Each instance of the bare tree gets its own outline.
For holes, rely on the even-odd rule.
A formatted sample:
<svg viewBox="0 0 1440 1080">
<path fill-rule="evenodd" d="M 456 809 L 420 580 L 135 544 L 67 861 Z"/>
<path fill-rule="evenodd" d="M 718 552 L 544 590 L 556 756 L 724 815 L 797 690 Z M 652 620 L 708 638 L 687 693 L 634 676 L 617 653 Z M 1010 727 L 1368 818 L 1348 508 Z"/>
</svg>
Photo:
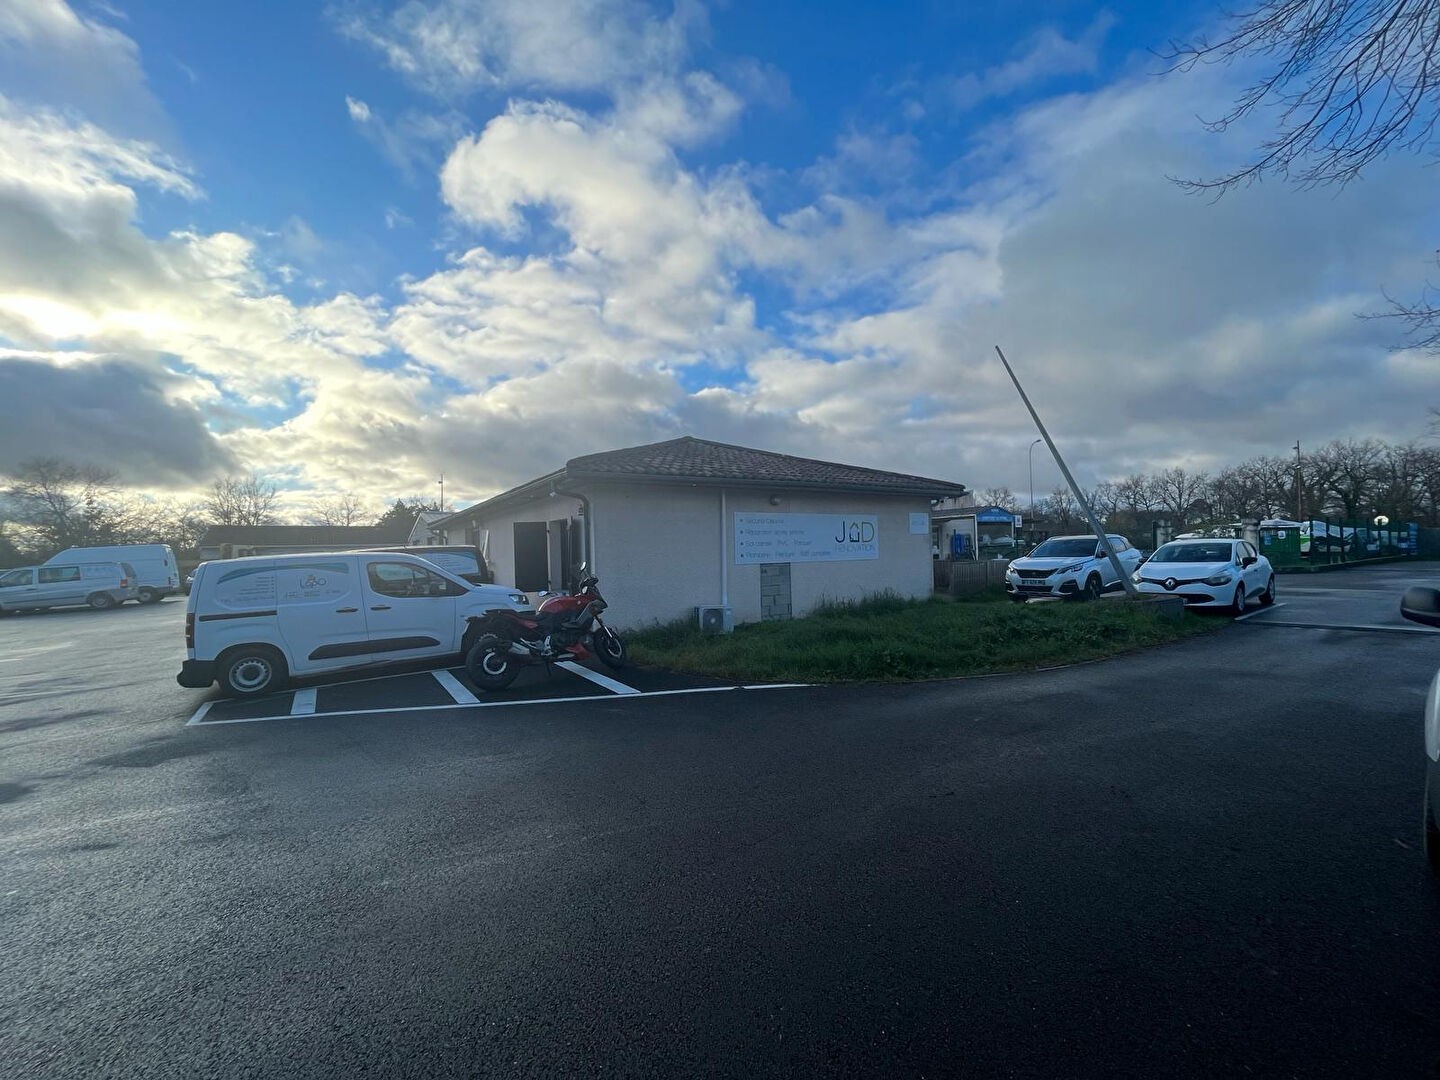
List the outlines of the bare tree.
<svg viewBox="0 0 1440 1080">
<path fill-rule="evenodd" d="M 49 554 L 73 546 L 108 542 L 111 529 L 108 523 L 110 509 L 107 504 L 117 491 L 116 474 L 99 466 L 78 464 L 47 456 L 26 461 L 16 468 L 4 492 L 28 548 Z"/>
<path fill-rule="evenodd" d="M 252 472 L 243 476 L 228 477 L 216 480 L 203 504 L 205 514 L 214 525 L 262 525 L 275 523 L 274 507 L 278 497 L 278 491 L 275 484 Z"/>
<path fill-rule="evenodd" d="M 1152 489 L 1157 502 L 1169 512 L 1177 525 L 1185 524 L 1207 492 L 1211 480 L 1206 472 L 1190 473 L 1180 466 L 1166 470 L 1152 478 Z"/>
<path fill-rule="evenodd" d="M 1368 516 L 1374 507 L 1375 497 L 1381 481 L 1380 469 L 1385 447 L 1374 439 L 1361 441 L 1333 441 L 1311 456 L 1322 480 L 1327 507 L 1349 521 Z"/>
<path fill-rule="evenodd" d="M 982 489 L 978 496 L 979 504 L 985 506 L 997 506 L 1011 513 L 1018 513 L 1020 509 L 1019 500 L 1011 490 L 1005 486 Z"/>
<path fill-rule="evenodd" d="M 334 526 L 352 526 L 361 520 L 371 518 L 374 512 L 365 502 L 353 493 L 344 493 L 321 501 L 316 505 L 309 518 L 311 524 Z"/>
<path fill-rule="evenodd" d="M 1394 150 L 1433 152 L 1440 83 L 1440 0 L 1261 0 L 1229 18 L 1225 37 L 1173 44 L 1163 55 L 1175 69 L 1187 70 L 1200 63 L 1227 63 L 1259 57 L 1267 70 L 1240 94 L 1230 111 L 1206 125 L 1221 132 L 1266 106 L 1278 106 L 1276 130 L 1258 149 L 1258 156 L 1236 171 L 1206 180 L 1184 181 L 1191 188 L 1223 191 L 1274 174 L 1306 187 L 1352 181 L 1372 162 Z"/>
<path fill-rule="evenodd" d="M 1079 508 L 1073 494 L 1067 486 L 1062 485 L 1056 487 L 1044 501 L 1045 515 L 1062 531 L 1068 531 L 1077 519 Z"/>
<path fill-rule="evenodd" d="M 1273 174 L 1305 188 L 1350 182 L 1376 160 L 1396 150 L 1434 155 L 1440 88 L 1440 0 L 1261 0 L 1229 17 L 1224 37 L 1172 44 L 1162 55 L 1174 70 L 1188 70 L 1197 65 L 1259 59 L 1264 72 L 1239 95 L 1228 112 L 1205 125 L 1215 133 L 1271 106 L 1278 111 L 1273 133 L 1260 144 L 1254 157 L 1236 171 L 1205 179 L 1178 180 L 1186 188 L 1219 194 Z M 1440 289 L 1428 284 L 1419 300 L 1409 304 L 1388 297 L 1392 311 L 1375 317 L 1396 317 L 1407 326 L 1413 346 L 1440 349 Z"/>
</svg>

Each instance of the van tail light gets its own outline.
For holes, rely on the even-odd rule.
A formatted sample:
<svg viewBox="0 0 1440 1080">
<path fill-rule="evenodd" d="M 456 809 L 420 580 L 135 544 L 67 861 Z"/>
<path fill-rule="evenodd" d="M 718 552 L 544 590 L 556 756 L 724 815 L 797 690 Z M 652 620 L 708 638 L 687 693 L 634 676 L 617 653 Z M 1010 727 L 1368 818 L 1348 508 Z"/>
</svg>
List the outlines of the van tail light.
<svg viewBox="0 0 1440 1080">
<path fill-rule="evenodd" d="M 119 583 L 119 587 L 124 588 L 128 588 L 129 584 L 128 579 L 122 576 Z"/>
<path fill-rule="evenodd" d="M 193 650 L 195 646 L 195 637 L 194 632 L 195 620 L 195 616 L 193 612 L 187 612 L 185 619 L 185 636 L 187 649 Z"/>
</svg>

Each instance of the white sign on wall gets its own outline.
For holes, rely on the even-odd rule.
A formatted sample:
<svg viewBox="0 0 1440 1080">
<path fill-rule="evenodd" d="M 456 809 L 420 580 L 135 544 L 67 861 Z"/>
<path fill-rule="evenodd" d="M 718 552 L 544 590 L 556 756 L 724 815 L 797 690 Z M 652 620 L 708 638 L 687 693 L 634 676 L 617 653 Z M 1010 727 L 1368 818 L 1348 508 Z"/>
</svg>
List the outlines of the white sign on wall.
<svg viewBox="0 0 1440 1080">
<path fill-rule="evenodd" d="M 930 514 L 923 512 L 911 512 L 909 516 L 909 533 L 913 535 L 928 535 L 931 531 Z"/>
<path fill-rule="evenodd" d="M 862 560 L 879 558 L 877 516 L 872 514 L 789 514 L 735 513 L 734 518 L 735 563 L 744 564 Z"/>
</svg>

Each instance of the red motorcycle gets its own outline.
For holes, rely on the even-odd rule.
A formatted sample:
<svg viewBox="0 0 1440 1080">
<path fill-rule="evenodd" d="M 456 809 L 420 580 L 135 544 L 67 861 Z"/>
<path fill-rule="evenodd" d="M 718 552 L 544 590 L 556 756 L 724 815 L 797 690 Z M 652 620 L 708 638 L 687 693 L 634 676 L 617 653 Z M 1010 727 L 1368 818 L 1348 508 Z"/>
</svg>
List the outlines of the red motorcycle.
<svg viewBox="0 0 1440 1080">
<path fill-rule="evenodd" d="M 608 606 L 597 589 L 598 581 L 582 563 L 577 591 L 548 597 L 532 617 L 507 609 L 490 609 L 481 616 L 469 616 L 470 634 L 479 633 L 465 657 L 466 672 L 478 688 L 488 691 L 502 690 L 513 682 L 522 666 L 588 659 L 593 654 L 614 670 L 624 667 L 629 656 L 624 642 L 616 632 L 604 624 L 601 614 Z"/>
</svg>

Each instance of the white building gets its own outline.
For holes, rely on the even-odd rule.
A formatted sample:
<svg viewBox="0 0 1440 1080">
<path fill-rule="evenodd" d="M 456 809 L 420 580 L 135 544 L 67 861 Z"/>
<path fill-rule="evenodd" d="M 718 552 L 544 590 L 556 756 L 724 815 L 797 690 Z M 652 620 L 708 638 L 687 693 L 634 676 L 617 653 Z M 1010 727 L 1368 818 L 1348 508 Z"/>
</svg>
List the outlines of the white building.
<svg viewBox="0 0 1440 1080">
<path fill-rule="evenodd" d="M 909 597 L 927 597 L 932 591 L 931 501 L 964 494 L 962 484 L 809 459 L 685 437 L 664 442 L 577 457 L 560 469 L 431 524 L 451 543 L 488 543 L 487 555 L 496 581 L 529 591 L 573 587 L 573 567 L 584 558 L 598 576 L 614 622 L 623 627 L 696 616 L 698 608 L 730 609 L 736 623 L 806 614 L 823 600 L 859 599 L 885 590 Z"/>
</svg>

